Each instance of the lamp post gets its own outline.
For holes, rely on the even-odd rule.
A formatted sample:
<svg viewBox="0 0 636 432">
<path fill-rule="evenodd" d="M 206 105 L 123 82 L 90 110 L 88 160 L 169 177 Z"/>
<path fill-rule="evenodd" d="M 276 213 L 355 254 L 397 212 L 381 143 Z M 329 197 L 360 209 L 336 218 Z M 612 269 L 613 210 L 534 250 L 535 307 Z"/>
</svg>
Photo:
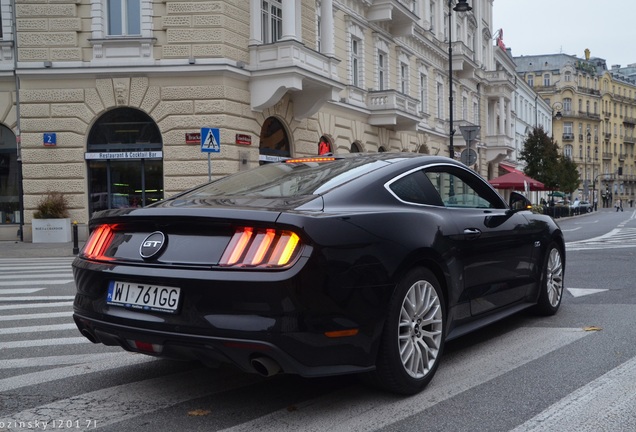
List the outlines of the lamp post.
<svg viewBox="0 0 636 432">
<path fill-rule="evenodd" d="M 586 135 L 586 139 L 584 157 L 585 157 L 584 162 L 584 168 L 583 191 L 583 196 L 586 197 L 588 201 L 590 201 L 589 196 L 589 183 L 587 173 L 587 163 L 589 156 L 589 145 L 591 142 L 591 133 L 588 127 Z M 593 170 L 593 164 L 592 166 L 592 172 Z"/>
<path fill-rule="evenodd" d="M 473 9 L 469 4 L 468 6 L 467 0 L 458 0 L 457 4 L 452 8 L 452 0 L 448 0 L 448 6 L 449 10 L 448 17 L 448 43 L 449 65 L 449 157 L 454 159 L 454 148 L 453 139 L 455 131 L 453 125 L 453 79 L 452 56 L 452 42 L 451 37 L 452 33 L 451 26 L 451 9 L 457 12 L 467 12 Z"/>
</svg>

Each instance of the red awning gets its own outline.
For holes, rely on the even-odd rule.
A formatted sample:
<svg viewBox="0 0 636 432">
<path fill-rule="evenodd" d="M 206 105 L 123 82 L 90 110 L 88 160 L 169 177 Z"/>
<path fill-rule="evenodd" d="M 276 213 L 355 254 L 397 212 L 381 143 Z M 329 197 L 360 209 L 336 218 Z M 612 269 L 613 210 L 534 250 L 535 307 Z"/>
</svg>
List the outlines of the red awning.
<svg viewBox="0 0 636 432">
<path fill-rule="evenodd" d="M 500 189 L 525 190 L 527 189 L 532 191 L 545 190 L 544 184 L 527 176 L 520 172 L 512 172 L 490 180 L 489 183 L 494 187 Z"/>
<path fill-rule="evenodd" d="M 499 167 L 508 173 L 516 173 L 520 174 L 525 175 L 522 171 L 510 166 L 501 163 L 500 162 Z"/>
</svg>

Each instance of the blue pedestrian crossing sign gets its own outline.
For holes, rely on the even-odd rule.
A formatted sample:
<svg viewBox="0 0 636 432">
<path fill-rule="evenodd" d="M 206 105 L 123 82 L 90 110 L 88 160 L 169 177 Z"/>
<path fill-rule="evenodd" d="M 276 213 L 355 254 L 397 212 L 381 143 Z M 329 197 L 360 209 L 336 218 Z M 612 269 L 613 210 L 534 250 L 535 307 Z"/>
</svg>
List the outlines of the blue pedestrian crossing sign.
<svg viewBox="0 0 636 432">
<path fill-rule="evenodd" d="M 220 132 L 218 128 L 201 128 L 201 151 L 210 153 L 211 152 L 220 152 Z"/>
</svg>

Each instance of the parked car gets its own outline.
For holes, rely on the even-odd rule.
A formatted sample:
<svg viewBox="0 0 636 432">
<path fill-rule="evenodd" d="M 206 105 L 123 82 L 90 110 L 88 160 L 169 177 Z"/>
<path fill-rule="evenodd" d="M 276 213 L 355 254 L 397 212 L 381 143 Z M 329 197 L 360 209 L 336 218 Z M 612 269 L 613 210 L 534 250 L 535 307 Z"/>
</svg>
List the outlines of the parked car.
<svg viewBox="0 0 636 432">
<path fill-rule="evenodd" d="M 584 214 L 584 213 L 588 213 L 593 211 L 593 204 L 588 201 L 580 201 L 579 208 L 579 213 Z"/>
<path fill-rule="evenodd" d="M 77 287 L 73 317 L 81 333 L 91 341 L 159 357 L 200 360 L 206 364 L 232 363 L 242 370 L 267 376 L 283 372 L 310 377 L 360 373 L 366 380 L 394 393 L 411 394 L 421 391 L 432 378 L 439 365 L 445 342 L 527 308 L 540 315 L 556 314 L 562 300 L 565 263 L 564 237 L 551 217 L 531 213 L 529 200 L 514 191 L 508 204 L 485 180 L 462 164 L 447 158 L 406 153 L 356 154 L 286 160 L 231 175 L 144 208 L 113 209 L 97 213 L 90 221 L 91 236 L 72 266 Z"/>
</svg>

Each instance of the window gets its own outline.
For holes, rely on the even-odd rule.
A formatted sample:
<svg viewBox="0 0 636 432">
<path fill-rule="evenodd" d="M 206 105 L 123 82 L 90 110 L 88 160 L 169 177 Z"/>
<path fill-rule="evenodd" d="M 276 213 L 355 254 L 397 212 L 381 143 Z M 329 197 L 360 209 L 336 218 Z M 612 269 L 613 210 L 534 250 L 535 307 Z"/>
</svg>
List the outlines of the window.
<svg viewBox="0 0 636 432">
<path fill-rule="evenodd" d="M 564 98 L 563 101 L 563 109 L 566 113 L 572 111 L 572 99 L 570 98 Z"/>
<path fill-rule="evenodd" d="M 108 35 L 113 36 L 141 36 L 141 7 L 140 0 L 107 0 L 107 9 Z"/>
<path fill-rule="evenodd" d="M 564 122 L 563 127 L 564 134 L 566 134 L 572 136 L 573 134 L 573 123 L 571 122 Z"/>
<path fill-rule="evenodd" d="M 428 76 L 424 73 L 420 73 L 420 80 L 419 84 L 420 88 L 419 92 L 420 100 L 420 106 L 419 111 L 422 113 L 428 113 Z"/>
<path fill-rule="evenodd" d="M 572 77 L 570 72 L 565 72 L 564 79 L 565 82 L 570 82 L 572 81 Z"/>
<path fill-rule="evenodd" d="M 153 35 L 153 27 L 156 23 L 153 14 L 152 0 L 94 0 L 90 23 L 90 35 L 88 42 L 92 47 L 92 60 L 98 62 L 111 62 L 123 59 L 127 62 L 133 60 L 150 63 L 154 62 L 153 55 L 153 45 L 157 42 Z M 127 39 L 122 44 L 122 38 Z"/>
<path fill-rule="evenodd" d="M 282 2 L 279 0 L 262 0 L 261 15 L 261 28 L 262 34 L 261 36 L 263 43 L 273 43 L 279 40 L 282 36 Z"/>
<path fill-rule="evenodd" d="M 468 120 L 468 98 L 467 96 L 463 96 L 462 99 L 462 119 L 464 120 Z"/>
<path fill-rule="evenodd" d="M 442 118 L 444 118 L 444 87 L 442 83 L 438 82 L 436 87 L 437 91 L 436 100 L 437 98 L 437 117 L 441 119 Z"/>
<path fill-rule="evenodd" d="M 534 76 L 531 74 L 529 74 L 527 80 L 527 82 L 530 87 L 534 87 Z"/>
<path fill-rule="evenodd" d="M 551 85 L 551 79 L 550 74 L 544 74 L 543 79 L 543 86 L 547 87 Z"/>
<path fill-rule="evenodd" d="M 378 72 L 378 84 L 377 86 L 378 90 L 385 90 L 386 86 L 385 84 L 387 75 L 386 68 L 386 54 L 378 50 L 377 58 L 378 62 L 377 66 Z"/>
<path fill-rule="evenodd" d="M 320 15 L 318 15 L 316 21 L 316 49 L 318 52 L 322 52 L 322 40 L 321 25 L 322 25 L 321 21 L 322 19 Z M 317 13 L 319 14 L 320 13 L 320 9 L 317 5 Z"/>
<path fill-rule="evenodd" d="M 362 64 L 361 51 L 361 42 L 358 38 L 352 37 L 351 42 L 350 62 L 351 64 L 351 83 L 353 86 L 360 87 L 361 85 L 361 68 Z"/>
<path fill-rule="evenodd" d="M 568 159 L 572 159 L 572 155 L 573 149 L 572 145 L 565 145 L 564 148 L 564 156 L 568 158 Z"/>
<path fill-rule="evenodd" d="M 488 189 L 471 181 L 460 173 L 449 167 L 437 167 L 426 171 L 426 175 L 433 186 L 439 195 L 444 206 L 448 207 L 471 208 L 502 208 L 503 204 L 497 196 Z"/>
<path fill-rule="evenodd" d="M 400 92 L 403 94 L 408 94 L 408 82 L 409 78 L 408 69 L 408 64 L 404 63 L 400 63 L 399 80 L 399 84 Z"/>
</svg>

